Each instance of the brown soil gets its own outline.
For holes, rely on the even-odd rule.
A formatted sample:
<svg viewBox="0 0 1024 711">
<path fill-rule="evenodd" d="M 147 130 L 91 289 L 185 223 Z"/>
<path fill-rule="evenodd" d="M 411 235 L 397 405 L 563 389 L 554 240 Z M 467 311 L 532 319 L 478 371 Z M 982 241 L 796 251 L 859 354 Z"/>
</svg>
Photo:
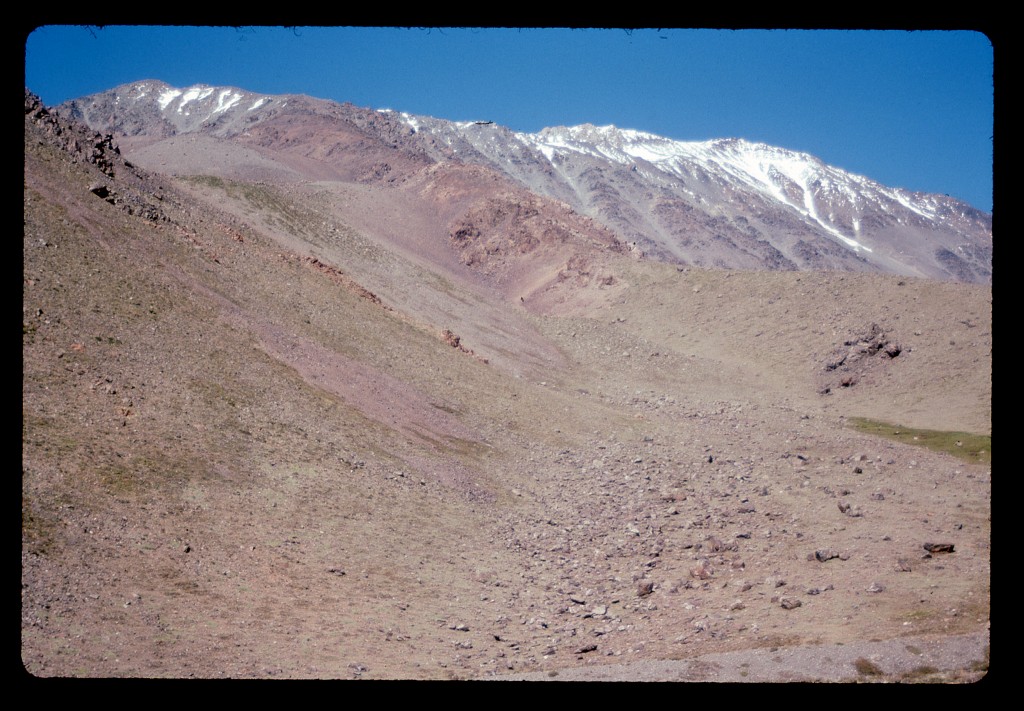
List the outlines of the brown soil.
<svg viewBox="0 0 1024 711">
<path fill-rule="evenodd" d="M 202 178 L 154 176 L 115 166 L 117 199 L 104 200 L 89 189 L 103 174 L 52 145 L 27 122 L 23 269 L 22 662 L 40 677 L 256 677 L 399 679 L 500 678 L 683 680 L 973 681 L 988 668 L 992 467 L 858 433 L 847 425 L 853 415 L 931 429 L 991 433 L 991 290 L 987 287 L 863 274 L 683 270 L 599 246 L 577 224 L 549 214 L 576 237 L 530 249 L 528 269 L 507 253 L 484 269 L 468 263 L 433 201 L 415 198 L 413 188 L 352 182 L 256 182 L 239 167 L 243 148 L 206 153 Z M 894 358 L 877 352 L 828 371 L 837 350 L 871 332 L 873 323 L 903 350 Z M 155 143 L 131 158 L 152 170 L 172 159 Z M 125 211 L 132 198 L 149 201 L 159 217 Z M 954 553 L 926 555 L 925 542 L 953 542 Z M 471 354 L 444 342 L 448 329 Z"/>
</svg>

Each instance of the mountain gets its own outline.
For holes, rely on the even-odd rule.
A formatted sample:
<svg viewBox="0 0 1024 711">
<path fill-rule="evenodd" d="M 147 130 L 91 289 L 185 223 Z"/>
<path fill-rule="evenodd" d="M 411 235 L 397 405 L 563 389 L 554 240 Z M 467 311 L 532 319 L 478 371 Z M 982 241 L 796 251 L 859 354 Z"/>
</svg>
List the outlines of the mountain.
<svg viewBox="0 0 1024 711">
<path fill-rule="evenodd" d="M 454 122 L 386 110 L 379 112 L 300 97 L 266 96 L 231 88 L 197 86 L 181 90 L 153 80 L 124 86 L 68 103 L 64 109 L 97 130 L 153 139 L 196 134 L 270 147 L 279 128 L 302 115 L 339 134 L 333 147 L 314 157 L 337 171 L 374 171 L 351 154 L 342 137 L 357 129 L 375 141 L 404 166 L 458 164 L 486 167 L 525 189 L 557 201 L 611 229 L 619 239 L 651 257 L 680 264 L 742 269 L 871 271 L 973 282 L 990 282 L 992 262 L 991 216 L 951 197 L 906 192 L 830 166 L 809 155 L 737 139 L 685 143 L 639 131 L 589 125 L 547 128 L 535 134 L 518 133 L 486 121 Z M 307 139 L 295 134 L 286 140 L 301 143 Z M 388 171 L 400 168 L 386 161 Z"/>
<path fill-rule="evenodd" d="M 296 97 L 264 97 L 228 90 L 173 93 L 153 84 L 153 102 L 110 99 L 100 131 L 26 93 L 24 127 L 21 661 L 39 677 L 445 679 L 517 678 L 730 681 L 972 681 L 987 670 L 990 605 L 992 286 L 862 271 L 726 270 L 660 261 L 564 201 L 545 196 L 493 165 L 434 157 L 455 149 L 391 114 Z"/>
</svg>

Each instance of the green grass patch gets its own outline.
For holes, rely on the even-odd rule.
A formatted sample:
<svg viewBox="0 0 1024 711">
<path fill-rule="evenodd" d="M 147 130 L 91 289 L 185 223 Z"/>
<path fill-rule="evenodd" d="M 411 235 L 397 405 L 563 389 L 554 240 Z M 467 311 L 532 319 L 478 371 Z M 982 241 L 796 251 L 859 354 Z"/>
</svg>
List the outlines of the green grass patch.
<svg viewBox="0 0 1024 711">
<path fill-rule="evenodd" d="M 850 425 L 858 431 L 952 455 L 967 462 L 986 465 L 991 463 L 991 436 L 962 432 L 952 432 L 911 428 L 866 418 L 849 418 Z"/>
</svg>

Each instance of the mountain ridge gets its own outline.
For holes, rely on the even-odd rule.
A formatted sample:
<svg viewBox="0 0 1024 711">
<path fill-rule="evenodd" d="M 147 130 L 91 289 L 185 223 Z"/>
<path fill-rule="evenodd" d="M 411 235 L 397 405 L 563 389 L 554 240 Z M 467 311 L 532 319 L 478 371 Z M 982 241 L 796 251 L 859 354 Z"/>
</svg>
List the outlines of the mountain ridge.
<svg viewBox="0 0 1024 711">
<path fill-rule="evenodd" d="M 198 133 L 244 141 L 257 129 L 287 120 L 294 124 L 303 116 L 330 123 L 337 131 L 358 130 L 363 150 L 371 150 L 365 140 L 379 141 L 374 151 L 390 172 L 395 160 L 419 164 L 458 162 L 486 166 L 531 191 L 563 203 L 613 230 L 621 239 L 653 257 L 684 265 L 778 269 L 829 269 L 882 272 L 984 283 L 991 282 L 992 250 L 991 216 L 951 197 L 895 189 L 830 166 L 811 155 L 736 138 L 684 143 L 642 131 L 605 126 L 549 127 L 530 135 L 484 121 L 450 121 L 385 109 L 376 110 L 294 95 L 270 96 L 232 88 L 201 85 L 180 89 L 153 80 L 125 85 L 59 106 L 96 129 L 157 140 L 173 135 Z M 317 159 L 342 165 L 348 158 L 324 151 Z M 304 140 L 299 132 L 288 138 L 293 143 Z"/>
</svg>

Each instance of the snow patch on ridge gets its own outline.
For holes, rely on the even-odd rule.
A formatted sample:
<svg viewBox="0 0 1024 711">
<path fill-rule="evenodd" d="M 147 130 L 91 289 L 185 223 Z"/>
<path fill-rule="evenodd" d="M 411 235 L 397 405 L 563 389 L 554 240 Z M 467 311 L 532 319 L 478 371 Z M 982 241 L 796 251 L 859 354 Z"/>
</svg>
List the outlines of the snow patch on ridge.
<svg viewBox="0 0 1024 711">
<path fill-rule="evenodd" d="M 157 100 L 161 110 L 165 110 L 170 103 L 183 94 L 182 90 L 170 88 L 161 93 Z"/>
<path fill-rule="evenodd" d="M 216 89 L 209 87 L 196 86 L 186 90 L 177 108 L 178 113 L 182 113 L 185 105 L 192 101 L 200 101 L 211 95 Z"/>
<path fill-rule="evenodd" d="M 224 89 L 219 93 L 217 106 L 210 115 L 226 111 L 238 103 L 243 97 L 239 94 L 235 94 L 231 89 Z"/>
<path fill-rule="evenodd" d="M 935 217 L 935 213 L 934 210 L 928 211 L 923 210 L 913 202 L 904 196 L 903 192 L 900 190 L 890 191 L 890 196 L 895 200 L 908 209 L 926 218 L 931 219 Z"/>
<path fill-rule="evenodd" d="M 686 166 L 695 164 L 713 173 L 724 173 L 729 177 L 796 211 L 853 249 L 871 252 L 869 248 L 844 233 L 818 213 L 813 186 L 816 180 L 823 191 L 835 190 L 836 184 L 846 185 L 839 173 L 830 181 L 830 169 L 812 156 L 736 139 L 695 142 L 682 142 L 631 129 L 618 129 L 613 126 L 584 126 L 547 128 L 536 134 L 518 133 L 513 134 L 518 140 L 540 152 L 551 162 L 557 153 L 569 152 L 600 157 L 625 165 L 634 165 L 638 159 L 679 180 L 690 173 Z M 857 195 L 847 185 L 845 190 L 853 202 Z"/>
<path fill-rule="evenodd" d="M 404 112 L 400 114 L 401 120 L 409 126 L 415 131 L 419 131 L 421 127 L 419 122 L 417 121 L 415 117 L 410 114 Z"/>
</svg>

